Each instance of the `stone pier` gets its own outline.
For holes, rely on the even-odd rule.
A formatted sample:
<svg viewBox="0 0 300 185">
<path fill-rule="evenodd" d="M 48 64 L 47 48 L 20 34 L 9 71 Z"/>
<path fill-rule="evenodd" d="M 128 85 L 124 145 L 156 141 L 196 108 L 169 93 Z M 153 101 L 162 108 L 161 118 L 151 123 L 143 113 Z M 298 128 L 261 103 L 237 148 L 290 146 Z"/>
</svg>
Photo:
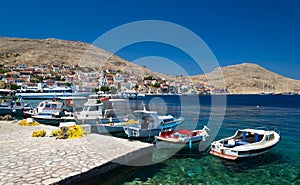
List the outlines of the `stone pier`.
<svg viewBox="0 0 300 185">
<path fill-rule="evenodd" d="M 34 130 L 46 130 L 48 135 L 53 130 L 58 128 L 56 127 L 44 125 L 32 126 L 19 126 L 16 121 L 5 122 L 0 121 L 0 185 L 5 184 L 55 184 L 59 183 L 70 184 L 74 182 L 79 182 L 85 178 L 91 178 L 95 175 L 101 175 L 114 168 L 118 167 L 117 162 L 125 164 L 148 154 L 152 151 L 152 144 L 135 141 L 131 141 L 110 136 L 105 136 L 97 134 L 89 134 L 81 138 L 61 140 L 48 136 L 44 137 L 34 138 L 31 135 Z"/>
</svg>

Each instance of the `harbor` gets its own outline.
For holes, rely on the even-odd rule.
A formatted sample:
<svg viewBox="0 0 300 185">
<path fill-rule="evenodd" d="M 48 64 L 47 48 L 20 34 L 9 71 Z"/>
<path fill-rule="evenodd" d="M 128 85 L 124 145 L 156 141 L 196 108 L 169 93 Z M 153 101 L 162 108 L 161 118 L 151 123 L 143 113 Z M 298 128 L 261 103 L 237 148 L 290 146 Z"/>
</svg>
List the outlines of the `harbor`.
<svg viewBox="0 0 300 185">
<path fill-rule="evenodd" d="M 63 140 L 48 136 L 35 138 L 31 136 L 34 130 L 46 130 L 47 134 L 58 127 L 45 125 L 31 126 L 20 126 L 17 121 L 0 121 L 0 173 L 1 185 L 16 184 L 86 184 L 95 178 L 100 177 L 110 172 L 122 164 L 126 164 L 138 159 L 148 154 L 152 151 L 152 144 L 135 141 L 131 141 L 114 137 L 101 135 L 92 133 L 77 139 L 69 139 Z"/>
</svg>

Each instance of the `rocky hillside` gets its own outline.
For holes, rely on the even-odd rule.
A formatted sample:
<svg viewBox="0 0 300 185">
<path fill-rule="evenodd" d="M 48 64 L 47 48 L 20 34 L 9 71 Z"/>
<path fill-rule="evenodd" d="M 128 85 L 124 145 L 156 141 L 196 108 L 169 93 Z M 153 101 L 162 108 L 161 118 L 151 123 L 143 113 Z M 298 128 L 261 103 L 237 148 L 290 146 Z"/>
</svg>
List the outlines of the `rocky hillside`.
<svg viewBox="0 0 300 185">
<path fill-rule="evenodd" d="M 220 88 L 227 88 L 229 93 L 236 94 L 269 93 L 300 92 L 300 81 L 287 78 L 279 75 L 261 67 L 255 64 L 251 64 L 247 63 L 219 68 L 208 74 L 190 77 L 180 77 L 177 78 L 157 73 L 138 65 L 134 64 L 101 49 L 95 47 L 87 43 L 75 41 L 70 41 L 54 39 L 31 39 L 9 38 L 0 38 L 0 64 L 7 64 L 11 65 L 24 63 L 31 65 L 43 63 L 44 64 L 78 64 L 81 66 L 87 66 L 95 70 L 103 70 L 108 69 L 119 70 L 124 73 L 134 75 L 141 79 L 145 76 L 151 75 L 172 80 L 183 81 L 184 78 L 187 83 L 191 78 L 194 83 L 205 82 Z M 209 82 L 206 81 L 210 78 Z"/>
<path fill-rule="evenodd" d="M 54 39 L 31 39 L 9 38 L 0 38 L 0 64 L 10 64 L 8 65 L 20 64 L 22 63 L 31 65 L 44 63 L 42 64 L 78 64 L 81 66 L 86 66 L 90 67 L 95 70 L 106 69 L 120 70 L 129 74 L 135 75 L 140 77 L 152 74 L 162 77 L 167 77 L 166 75 L 158 74 L 150 70 L 135 64 L 129 62 L 117 56 L 111 54 L 101 49 L 95 47 L 87 43 L 74 41 L 70 41 Z"/>
<path fill-rule="evenodd" d="M 216 86 L 223 87 L 220 82 L 224 82 L 227 89 L 229 93 L 234 94 L 247 94 L 270 93 L 282 93 L 289 92 L 300 93 L 300 80 L 295 80 L 281 76 L 262 67 L 258 65 L 249 63 L 244 63 L 242 64 L 234 65 L 220 68 L 216 69 L 212 72 L 206 75 L 198 75 L 191 78 L 195 81 L 207 81 L 206 78 L 209 78 L 212 83 Z M 222 71 L 224 78 L 218 73 Z"/>
</svg>

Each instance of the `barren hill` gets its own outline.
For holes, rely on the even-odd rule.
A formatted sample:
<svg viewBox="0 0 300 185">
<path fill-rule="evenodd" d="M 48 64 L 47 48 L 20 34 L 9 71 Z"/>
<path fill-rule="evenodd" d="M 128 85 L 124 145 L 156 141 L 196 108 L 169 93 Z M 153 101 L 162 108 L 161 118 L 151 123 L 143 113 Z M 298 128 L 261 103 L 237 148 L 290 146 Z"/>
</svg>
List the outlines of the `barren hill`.
<svg viewBox="0 0 300 185">
<path fill-rule="evenodd" d="M 103 70 L 108 69 L 119 70 L 127 74 L 135 75 L 139 80 L 146 76 L 151 75 L 172 80 L 176 79 L 181 81 L 185 78 L 185 82 L 189 82 L 190 77 L 174 77 L 154 72 L 144 67 L 134 64 L 123 59 L 108 52 L 93 46 L 87 43 L 75 41 L 70 41 L 54 39 L 32 39 L 10 38 L 0 38 L 0 64 L 6 64 L 13 65 L 22 63 L 31 65 L 38 64 L 77 64 L 97 70 Z M 241 64 L 219 68 L 208 74 L 204 75 L 193 76 L 191 78 L 194 84 L 201 82 L 208 83 L 216 87 L 227 88 L 229 93 L 236 94 L 273 93 L 293 92 L 300 93 L 300 81 L 284 77 L 272 72 L 255 64 L 245 63 Z M 207 78 L 211 80 L 207 82 Z M 225 85 L 221 83 L 225 81 Z"/>
<path fill-rule="evenodd" d="M 71 64 L 71 65 L 78 64 L 81 66 L 85 66 L 91 67 L 97 70 L 103 69 L 107 69 L 120 70 L 129 74 L 135 75 L 139 77 L 147 75 L 153 74 L 166 77 L 166 75 L 158 74 L 150 70 L 140 66 L 127 61 L 106 51 L 93 46 L 90 44 L 82 42 L 61 40 L 55 39 L 32 39 L 10 38 L 0 38 L 0 64 L 7 64 L 11 65 L 24 63 L 29 65 L 40 64 Z"/>
<path fill-rule="evenodd" d="M 270 93 L 282 93 L 289 92 L 300 93 L 300 81 L 284 77 L 268 70 L 256 64 L 246 63 L 241 64 L 224 67 L 219 68 L 208 74 L 206 74 L 208 78 L 212 79 L 211 82 L 218 82 L 224 80 L 226 88 L 227 88 L 229 93 L 234 94 L 247 94 Z M 195 81 L 206 81 L 205 75 L 199 75 L 191 78 Z M 221 70 L 224 76 L 224 79 L 217 74 Z M 218 86 L 218 83 L 212 85 Z"/>
</svg>

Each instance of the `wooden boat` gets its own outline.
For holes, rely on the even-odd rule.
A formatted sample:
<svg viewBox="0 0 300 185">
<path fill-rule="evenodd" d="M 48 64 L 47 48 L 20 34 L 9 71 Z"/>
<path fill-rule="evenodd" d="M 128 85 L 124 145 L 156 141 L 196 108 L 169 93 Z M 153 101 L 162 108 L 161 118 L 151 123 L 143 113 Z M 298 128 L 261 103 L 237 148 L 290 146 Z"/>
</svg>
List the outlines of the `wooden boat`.
<svg viewBox="0 0 300 185">
<path fill-rule="evenodd" d="M 241 129 L 236 131 L 236 132 L 233 136 L 216 141 L 211 144 L 211 149 L 210 153 L 216 156 L 227 159 L 234 160 L 240 158 L 256 156 L 264 153 L 268 151 L 280 142 L 280 137 L 279 133 L 275 131 L 271 131 L 263 129 Z"/>
<path fill-rule="evenodd" d="M 156 147 L 159 149 L 176 148 L 183 148 L 187 143 L 190 149 L 194 146 L 192 145 L 198 144 L 202 141 L 205 141 L 206 137 L 208 137 L 209 136 L 206 130 L 209 130 L 209 128 L 205 126 L 204 127 L 204 128 L 200 130 L 178 130 L 164 131 L 160 132 L 158 136 L 155 136 Z"/>
<path fill-rule="evenodd" d="M 182 117 L 176 118 L 170 115 L 164 116 L 159 116 L 157 112 L 155 111 L 149 111 L 144 108 L 144 110 L 138 110 L 133 113 L 137 116 L 138 122 L 136 125 L 123 127 L 125 132 L 129 138 L 134 138 L 153 137 L 159 135 L 160 132 L 166 130 L 173 130 L 185 120 Z"/>
</svg>

